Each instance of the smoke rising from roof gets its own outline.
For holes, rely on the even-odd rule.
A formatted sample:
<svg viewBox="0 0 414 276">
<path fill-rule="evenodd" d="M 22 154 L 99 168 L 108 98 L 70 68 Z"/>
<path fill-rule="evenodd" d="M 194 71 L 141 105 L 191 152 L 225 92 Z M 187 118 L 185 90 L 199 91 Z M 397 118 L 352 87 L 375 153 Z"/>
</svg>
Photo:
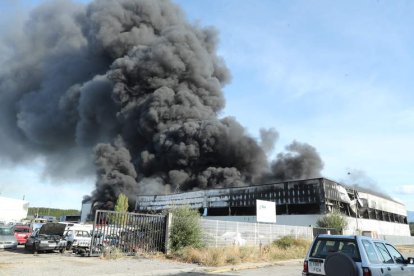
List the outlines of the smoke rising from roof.
<svg viewBox="0 0 414 276">
<path fill-rule="evenodd" d="M 221 118 L 217 117 L 225 105 L 222 88 L 230 79 L 230 74 L 224 62 L 216 53 L 218 39 L 216 30 L 189 24 L 179 8 L 168 0 L 97 0 L 86 6 L 60 0 L 45 4 L 32 12 L 21 34 L 14 37 L 11 43 L 13 50 L 0 72 L 0 124 L 3 130 L 0 134 L 0 151 L 3 158 L 13 162 L 24 162 L 36 156 L 46 156 L 47 173 L 54 177 L 77 176 L 91 172 L 95 163 L 97 175 L 96 189 L 91 195 L 101 208 L 111 208 L 116 197 L 121 191 L 132 198 L 136 194 L 164 193 L 205 188 L 240 186 L 261 181 L 270 169 L 266 155 L 272 151 L 279 135 L 274 129 L 262 130 L 260 143 L 248 135 L 243 127 L 232 117 Z M 279 154 L 271 169 L 277 180 L 319 176 L 323 164 L 315 149 L 308 145 L 295 142 L 286 149 L 296 154 Z"/>
<path fill-rule="evenodd" d="M 323 168 L 323 163 L 318 153 L 315 148 L 305 143 L 300 143 L 296 141 L 286 147 L 287 153 L 279 153 L 276 160 L 272 162 L 271 166 L 272 176 L 275 180 L 298 179 L 314 178 L 322 176 L 320 173 Z"/>
<path fill-rule="evenodd" d="M 348 167 L 348 174 L 347 179 L 344 180 L 345 185 L 352 188 L 356 189 L 357 191 L 369 193 L 375 195 L 392 200 L 395 200 L 392 198 L 386 192 L 385 193 L 375 180 L 368 176 L 366 172 L 362 170 L 356 169 L 349 169 Z"/>
</svg>

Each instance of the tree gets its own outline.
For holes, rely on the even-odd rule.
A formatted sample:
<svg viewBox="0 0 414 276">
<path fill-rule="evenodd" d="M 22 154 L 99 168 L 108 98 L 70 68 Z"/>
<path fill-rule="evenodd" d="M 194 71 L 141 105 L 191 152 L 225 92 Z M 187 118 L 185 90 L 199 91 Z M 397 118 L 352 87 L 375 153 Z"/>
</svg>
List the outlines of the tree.
<svg viewBox="0 0 414 276">
<path fill-rule="evenodd" d="M 318 227 L 329 228 L 334 228 L 338 233 L 342 233 L 343 229 L 348 225 L 348 223 L 345 217 L 343 216 L 338 212 L 334 211 L 333 213 L 330 213 L 324 216 L 317 221 L 317 225 Z"/>
<path fill-rule="evenodd" d="M 120 193 L 117 199 L 117 201 L 115 207 L 115 211 L 120 212 L 127 212 L 128 210 L 128 198 L 125 194 L 121 193 Z"/>
<path fill-rule="evenodd" d="M 116 205 L 115 206 L 114 211 L 121 213 L 126 213 L 124 214 L 114 214 L 110 216 L 112 223 L 119 224 L 126 224 L 127 220 L 127 216 L 125 214 L 127 213 L 128 209 L 128 198 L 125 194 L 121 193 L 120 193 L 117 199 Z"/>
</svg>

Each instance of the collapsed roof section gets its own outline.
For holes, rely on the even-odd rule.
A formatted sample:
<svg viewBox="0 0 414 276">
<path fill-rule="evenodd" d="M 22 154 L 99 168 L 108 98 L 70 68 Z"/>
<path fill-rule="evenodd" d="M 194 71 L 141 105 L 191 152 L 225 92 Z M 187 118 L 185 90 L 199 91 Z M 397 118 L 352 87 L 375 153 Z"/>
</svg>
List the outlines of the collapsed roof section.
<svg viewBox="0 0 414 276">
<path fill-rule="evenodd" d="M 243 216 L 256 214 L 256 199 L 276 202 L 276 214 L 325 214 L 336 210 L 347 216 L 380 220 L 407 224 L 407 213 L 404 205 L 395 201 L 347 187 L 325 178 L 310 179 L 290 181 L 245 187 L 214 189 L 166 195 L 157 195 L 137 196 L 136 211 L 141 212 L 158 212 L 163 210 L 185 205 L 213 216 L 221 216 L 236 215 Z"/>
</svg>

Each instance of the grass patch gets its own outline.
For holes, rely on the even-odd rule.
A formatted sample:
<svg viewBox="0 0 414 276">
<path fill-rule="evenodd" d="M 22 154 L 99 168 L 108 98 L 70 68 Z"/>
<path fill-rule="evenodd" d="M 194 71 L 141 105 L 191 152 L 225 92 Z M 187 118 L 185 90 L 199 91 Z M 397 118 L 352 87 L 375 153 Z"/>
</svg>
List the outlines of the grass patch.
<svg viewBox="0 0 414 276">
<path fill-rule="evenodd" d="M 299 239 L 293 241 L 290 241 L 275 242 L 269 245 L 260 247 L 234 246 L 215 248 L 194 248 L 188 247 L 175 252 L 171 256 L 171 258 L 184 262 L 191 263 L 195 263 L 207 266 L 215 266 L 213 267 L 228 265 L 232 265 L 249 262 L 268 262 L 291 259 L 304 258 L 310 245 L 310 241 Z"/>
<path fill-rule="evenodd" d="M 414 252 L 414 245 L 399 245 L 395 246 L 401 253 L 410 253 Z"/>
<path fill-rule="evenodd" d="M 121 249 L 114 247 L 106 247 L 103 251 L 102 259 L 119 259 L 125 256 Z"/>
</svg>

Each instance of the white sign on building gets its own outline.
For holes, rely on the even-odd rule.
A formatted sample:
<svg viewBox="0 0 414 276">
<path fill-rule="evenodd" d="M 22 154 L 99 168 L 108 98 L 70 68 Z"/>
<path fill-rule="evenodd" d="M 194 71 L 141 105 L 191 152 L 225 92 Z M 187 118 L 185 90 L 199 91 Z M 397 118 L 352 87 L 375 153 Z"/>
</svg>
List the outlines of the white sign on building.
<svg viewBox="0 0 414 276">
<path fill-rule="evenodd" d="M 277 223 L 276 222 L 276 207 L 275 202 L 259 200 L 256 200 L 256 216 L 257 222 Z"/>
</svg>

